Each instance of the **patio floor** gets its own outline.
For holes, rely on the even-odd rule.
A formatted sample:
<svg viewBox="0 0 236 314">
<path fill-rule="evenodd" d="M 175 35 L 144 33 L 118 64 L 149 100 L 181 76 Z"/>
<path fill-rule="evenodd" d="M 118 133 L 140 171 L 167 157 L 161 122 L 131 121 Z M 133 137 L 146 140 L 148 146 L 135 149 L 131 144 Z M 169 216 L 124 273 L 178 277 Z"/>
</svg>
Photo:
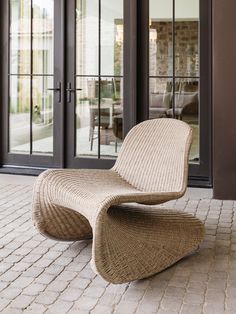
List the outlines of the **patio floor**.
<svg viewBox="0 0 236 314">
<path fill-rule="evenodd" d="M 165 207 L 172 208 L 178 208 L 193 214 L 205 221 L 206 229 L 206 238 L 199 251 L 195 254 L 186 258 L 171 268 L 146 280 L 120 285 L 113 285 L 107 283 L 91 271 L 89 263 L 91 256 L 91 242 L 62 243 L 46 239 L 39 234 L 32 225 L 31 218 L 31 204 L 32 188 L 35 178 L 15 176 L 0 175 L 0 313 L 51 313 L 55 314 L 74 313 L 82 314 L 87 313 L 98 314 L 115 313 L 125 314 L 180 313 L 205 313 L 209 314 L 236 313 L 236 202 L 215 200 L 211 196 L 213 191 L 200 189 L 189 189 L 185 197 L 175 202 L 171 202 Z"/>
</svg>

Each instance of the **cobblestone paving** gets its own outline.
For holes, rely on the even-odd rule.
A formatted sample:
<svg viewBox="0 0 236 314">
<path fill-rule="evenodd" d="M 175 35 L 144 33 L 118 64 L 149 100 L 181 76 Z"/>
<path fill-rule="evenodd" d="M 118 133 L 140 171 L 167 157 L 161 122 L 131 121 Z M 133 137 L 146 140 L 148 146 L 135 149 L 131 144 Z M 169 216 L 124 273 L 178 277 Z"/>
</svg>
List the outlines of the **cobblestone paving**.
<svg viewBox="0 0 236 314">
<path fill-rule="evenodd" d="M 206 222 L 206 238 L 198 253 L 186 258 L 173 267 L 149 279 L 122 285 L 116 285 L 108 284 L 98 276 L 94 275 L 90 268 L 89 263 L 91 256 L 91 242 L 61 243 L 46 239 L 37 233 L 32 224 L 30 215 L 32 186 L 28 185 L 14 185 L 6 183 L 0 185 L 0 313 L 39 313 L 80 313 L 104 314 L 117 313 L 123 314 L 182 313 L 205 313 L 209 314 L 236 313 L 236 221 L 235 212 L 236 202 L 230 201 L 222 201 L 205 198 L 194 198 L 190 199 L 186 197 L 175 202 L 170 202 L 167 207 L 182 209 L 195 215 Z"/>
</svg>

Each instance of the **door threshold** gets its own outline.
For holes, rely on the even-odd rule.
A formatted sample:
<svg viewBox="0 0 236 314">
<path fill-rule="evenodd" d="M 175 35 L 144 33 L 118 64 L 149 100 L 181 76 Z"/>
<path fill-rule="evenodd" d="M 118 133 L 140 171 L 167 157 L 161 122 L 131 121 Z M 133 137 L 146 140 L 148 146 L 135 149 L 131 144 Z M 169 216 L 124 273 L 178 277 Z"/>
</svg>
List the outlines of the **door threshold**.
<svg viewBox="0 0 236 314">
<path fill-rule="evenodd" d="M 44 171 L 48 169 L 46 168 L 26 167 L 24 166 L 14 166 L 9 165 L 5 166 L 2 166 L 0 169 L 0 174 L 20 175 L 33 176 L 37 176 L 39 175 Z"/>
</svg>

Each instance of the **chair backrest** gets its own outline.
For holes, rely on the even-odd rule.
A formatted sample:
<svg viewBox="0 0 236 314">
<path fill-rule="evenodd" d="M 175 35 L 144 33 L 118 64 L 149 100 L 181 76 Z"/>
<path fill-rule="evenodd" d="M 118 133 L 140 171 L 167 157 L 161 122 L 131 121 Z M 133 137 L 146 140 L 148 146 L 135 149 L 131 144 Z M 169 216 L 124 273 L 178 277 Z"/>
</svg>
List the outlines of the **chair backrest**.
<svg viewBox="0 0 236 314">
<path fill-rule="evenodd" d="M 174 119 L 168 119 L 164 118 L 162 119 L 148 120 L 136 126 L 129 132 L 124 141 L 116 163 L 113 168 L 120 176 L 130 184 L 140 190 L 146 192 L 184 192 L 187 185 L 189 151 L 191 146 L 192 138 L 192 129 L 184 122 Z"/>
</svg>

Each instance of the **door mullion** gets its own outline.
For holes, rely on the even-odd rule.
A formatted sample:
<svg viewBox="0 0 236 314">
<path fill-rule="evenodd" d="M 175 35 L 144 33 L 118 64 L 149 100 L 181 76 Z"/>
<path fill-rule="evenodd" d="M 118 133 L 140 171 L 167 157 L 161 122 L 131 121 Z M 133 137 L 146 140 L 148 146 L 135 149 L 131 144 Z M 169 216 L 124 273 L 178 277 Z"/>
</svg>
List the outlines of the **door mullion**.
<svg viewBox="0 0 236 314">
<path fill-rule="evenodd" d="M 33 12 L 33 0 L 30 0 L 30 13 L 31 11 L 30 18 L 30 155 L 34 154 L 33 153 L 33 17 L 34 19 Z"/>
<path fill-rule="evenodd" d="M 138 123 L 148 119 L 149 117 L 149 0 L 137 0 L 138 4 L 137 11 L 137 58 L 136 62 L 137 72 L 137 86 L 136 90 L 137 98 L 137 117 L 135 122 Z"/>
<path fill-rule="evenodd" d="M 58 96 L 58 92 L 54 92 L 54 120 L 53 133 L 54 141 L 53 145 L 54 155 L 53 157 L 54 161 L 54 165 L 58 167 L 64 167 L 65 163 L 64 152 L 65 152 L 64 145 L 65 137 L 64 139 L 65 127 L 65 0 L 56 1 L 54 0 L 54 64 L 54 88 L 61 86 L 61 95 L 60 100 Z"/>
<path fill-rule="evenodd" d="M 70 1 L 66 1 L 66 5 L 65 30 L 66 35 L 65 48 L 65 60 L 66 68 L 64 73 L 65 75 L 65 85 L 74 88 L 75 80 L 76 52 L 76 44 L 75 46 L 76 39 L 76 35 L 75 31 L 76 27 L 76 0 L 72 0 Z M 74 155 L 75 157 L 76 148 L 75 119 L 74 120 L 75 110 L 75 105 L 76 93 L 70 93 L 70 102 L 66 96 L 64 100 L 65 106 L 65 134 L 66 138 L 65 145 L 65 167 L 67 167 L 73 163 Z"/>
</svg>

